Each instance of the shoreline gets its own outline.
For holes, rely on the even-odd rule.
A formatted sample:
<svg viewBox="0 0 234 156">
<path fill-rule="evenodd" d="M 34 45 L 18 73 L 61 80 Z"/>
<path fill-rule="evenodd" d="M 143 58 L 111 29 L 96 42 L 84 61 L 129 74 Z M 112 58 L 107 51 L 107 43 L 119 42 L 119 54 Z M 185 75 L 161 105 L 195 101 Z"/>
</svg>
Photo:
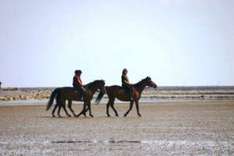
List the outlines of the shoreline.
<svg viewBox="0 0 234 156">
<path fill-rule="evenodd" d="M 204 87 L 159 87 L 156 89 L 157 90 L 148 88 L 143 91 L 142 98 L 146 101 L 153 100 L 151 101 L 158 100 L 172 100 L 170 99 L 177 100 L 226 100 L 224 99 L 230 100 L 234 100 L 234 87 L 230 86 L 216 87 L 206 86 L 208 87 L 202 86 Z M 40 100 L 47 99 L 51 96 L 50 95 L 54 88 L 25 88 L 5 89 L 4 88 L 0 90 L 0 101 L 7 101 L 28 100 Z M 103 99 L 107 99 L 107 95 L 104 95 Z M 97 94 L 93 95 L 97 97 Z"/>
</svg>

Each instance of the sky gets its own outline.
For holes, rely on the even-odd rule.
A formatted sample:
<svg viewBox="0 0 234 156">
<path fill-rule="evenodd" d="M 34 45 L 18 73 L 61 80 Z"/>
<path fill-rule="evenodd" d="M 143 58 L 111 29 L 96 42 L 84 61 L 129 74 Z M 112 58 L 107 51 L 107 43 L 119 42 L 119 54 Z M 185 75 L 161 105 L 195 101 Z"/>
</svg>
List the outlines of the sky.
<svg viewBox="0 0 234 156">
<path fill-rule="evenodd" d="M 74 70 L 79 69 L 83 70 L 82 78 L 85 83 L 98 79 L 104 79 L 107 85 L 120 85 L 122 68 L 127 68 L 130 81 L 135 83 L 149 75 L 159 86 L 181 85 L 185 86 L 222 85 L 234 85 L 234 8 L 234 1 L 230 0 L 48 0 L 0 0 L 0 79 L 3 87 L 40 87 L 63 86 L 71 86 Z"/>
</svg>

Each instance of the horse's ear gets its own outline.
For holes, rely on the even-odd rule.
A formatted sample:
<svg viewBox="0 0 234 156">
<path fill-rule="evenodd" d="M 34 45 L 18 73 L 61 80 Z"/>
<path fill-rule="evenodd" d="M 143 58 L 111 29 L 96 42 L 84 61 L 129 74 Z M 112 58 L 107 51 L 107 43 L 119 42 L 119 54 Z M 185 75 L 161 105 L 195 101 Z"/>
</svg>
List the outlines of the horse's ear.
<svg viewBox="0 0 234 156">
<path fill-rule="evenodd" d="M 148 75 L 146 79 L 151 80 L 151 79 Z"/>
</svg>

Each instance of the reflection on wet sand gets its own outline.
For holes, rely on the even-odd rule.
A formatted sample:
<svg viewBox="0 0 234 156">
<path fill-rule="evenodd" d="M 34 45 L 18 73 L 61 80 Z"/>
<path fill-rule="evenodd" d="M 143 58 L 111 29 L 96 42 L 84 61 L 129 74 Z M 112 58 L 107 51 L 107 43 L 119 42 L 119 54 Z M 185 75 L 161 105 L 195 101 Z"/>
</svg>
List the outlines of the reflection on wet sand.
<svg viewBox="0 0 234 156">
<path fill-rule="evenodd" d="M 72 143 L 70 144 L 83 143 L 88 143 L 99 144 L 97 143 L 106 144 L 120 144 L 124 143 L 135 144 L 139 144 L 143 142 L 136 140 L 77 140 L 73 141 L 75 140 L 70 140 L 66 141 L 62 140 L 64 141 L 53 141 L 50 143 L 63 144 L 68 144 Z"/>
</svg>

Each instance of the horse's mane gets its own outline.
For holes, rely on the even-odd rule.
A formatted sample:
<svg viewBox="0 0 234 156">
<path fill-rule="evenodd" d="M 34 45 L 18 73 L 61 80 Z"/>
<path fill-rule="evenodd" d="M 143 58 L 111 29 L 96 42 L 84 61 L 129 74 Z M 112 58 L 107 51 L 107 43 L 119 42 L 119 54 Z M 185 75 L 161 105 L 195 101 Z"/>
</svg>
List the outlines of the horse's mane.
<svg viewBox="0 0 234 156">
<path fill-rule="evenodd" d="M 83 86 L 86 88 L 89 88 L 93 86 L 93 85 L 97 83 L 102 83 L 100 82 L 105 83 L 105 81 L 103 80 L 96 80 L 94 81 L 89 83 Z"/>
<path fill-rule="evenodd" d="M 148 79 L 151 80 L 151 79 L 148 75 L 147 77 L 132 85 L 137 86 L 139 86 L 145 81 Z"/>
</svg>

